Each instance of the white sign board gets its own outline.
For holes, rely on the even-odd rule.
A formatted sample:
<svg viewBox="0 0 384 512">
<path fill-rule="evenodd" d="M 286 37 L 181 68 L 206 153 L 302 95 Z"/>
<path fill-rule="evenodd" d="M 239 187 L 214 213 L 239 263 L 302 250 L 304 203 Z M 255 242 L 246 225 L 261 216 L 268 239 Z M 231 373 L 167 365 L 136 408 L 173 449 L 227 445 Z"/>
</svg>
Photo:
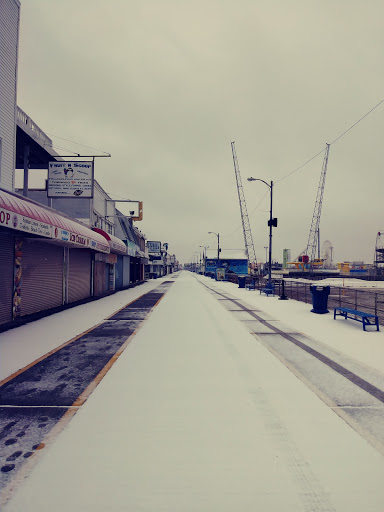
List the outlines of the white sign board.
<svg viewBox="0 0 384 512">
<path fill-rule="evenodd" d="M 93 197 L 93 162 L 50 162 L 48 170 L 48 188 L 47 193 L 48 197 L 82 197 L 89 198 Z"/>
<path fill-rule="evenodd" d="M 148 251 L 149 254 L 153 254 L 160 255 L 161 253 L 161 242 L 155 241 L 147 241 L 147 245 Z"/>
</svg>

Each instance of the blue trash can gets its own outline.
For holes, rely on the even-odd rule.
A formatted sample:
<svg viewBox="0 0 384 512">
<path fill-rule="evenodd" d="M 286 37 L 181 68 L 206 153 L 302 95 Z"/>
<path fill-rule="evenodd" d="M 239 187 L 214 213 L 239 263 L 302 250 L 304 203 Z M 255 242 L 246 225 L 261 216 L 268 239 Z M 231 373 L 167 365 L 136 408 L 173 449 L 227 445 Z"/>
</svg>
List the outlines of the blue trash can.
<svg viewBox="0 0 384 512">
<path fill-rule="evenodd" d="M 330 292 L 330 286 L 324 286 L 310 285 L 310 289 L 312 296 L 312 301 L 313 309 L 310 311 L 317 314 L 322 314 L 329 313 L 327 306 L 328 297 Z"/>
<path fill-rule="evenodd" d="M 238 282 L 239 288 L 245 288 L 246 278 L 245 276 L 238 276 Z"/>
</svg>

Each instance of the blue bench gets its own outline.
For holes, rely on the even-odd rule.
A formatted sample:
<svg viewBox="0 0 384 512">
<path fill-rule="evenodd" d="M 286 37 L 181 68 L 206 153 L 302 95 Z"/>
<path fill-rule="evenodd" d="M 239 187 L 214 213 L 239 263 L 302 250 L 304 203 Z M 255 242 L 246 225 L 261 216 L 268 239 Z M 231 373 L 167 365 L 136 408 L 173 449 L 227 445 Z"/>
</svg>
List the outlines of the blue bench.
<svg viewBox="0 0 384 512">
<path fill-rule="evenodd" d="M 359 311 L 353 309 L 342 307 L 334 307 L 334 319 L 336 319 L 336 316 L 341 316 L 347 319 L 352 319 L 363 323 L 363 328 L 365 332 L 367 325 L 375 325 L 378 332 L 379 330 L 378 316 L 373 314 L 368 313 Z M 370 318 L 374 320 L 374 322 L 371 322 Z"/>
<path fill-rule="evenodd" d="M 245 285 L 246 289 L 251 290 L 256 290 L 256 282 L 254 281 L 251 282 Z"/>
<path fill-rule="evenodd" d="M 260 289 L 260 294 L 264 293 L 265 294 L 268 296 L 270 295 L 274 295 L 275 286 L 274 283 L 268 282 L 264 288 Z"/>
</svg>

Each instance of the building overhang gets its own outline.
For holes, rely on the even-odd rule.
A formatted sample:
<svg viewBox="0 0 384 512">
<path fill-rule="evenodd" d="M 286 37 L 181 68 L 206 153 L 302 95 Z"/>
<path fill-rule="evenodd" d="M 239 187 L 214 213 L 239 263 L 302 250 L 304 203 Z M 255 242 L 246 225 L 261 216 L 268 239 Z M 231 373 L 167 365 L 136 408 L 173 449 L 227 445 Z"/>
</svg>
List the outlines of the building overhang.
<svg viewBox="0 0 384 512">
<path fill-rule="evenodd" d="M 0 227 L 4 227 L 25 233 L 33 236 L 42 237 L 48 241 L 59 243 L 59 244 L 90 249 L 100 252 L 107 253 L 111 251 L 108 243 L 103 236 L 95 232 L 88 227 L 50 208 L 45 207 L 29 199 L 14 193 L 0 189 Z"/>
<path fill-rule="evenodd" d="M 127 247 L 124 242 L 115 236 L 110 234 L 99 228 L 93 228 L 93 231 L 99 234 L 105 238 L 108 242 L 110 249 L 111 252 L 124 255 L 127 255 Z"/>
<path fill-rule="evenodd" d="M 25 165 L 25 148 L 29 148 L 28 160 L 30 169 L 48 169 L 48 165 L 50 161 L 60 161 L 64 160 L 52 149 L 52 141 L 23 110 L 17 107 L 16 147 L 15 169 L 24 169 Z"/>
</svg>

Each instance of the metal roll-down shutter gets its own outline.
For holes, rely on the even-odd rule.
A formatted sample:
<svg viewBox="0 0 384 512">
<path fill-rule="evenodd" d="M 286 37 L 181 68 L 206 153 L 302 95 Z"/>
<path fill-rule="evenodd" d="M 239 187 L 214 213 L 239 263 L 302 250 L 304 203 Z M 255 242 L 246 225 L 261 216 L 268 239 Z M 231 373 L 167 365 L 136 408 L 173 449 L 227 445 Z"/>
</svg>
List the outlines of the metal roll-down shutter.
<svg viewBox="0 0 384 512">
<path fill-rule="evenodd" d="M 68 281 L 68 302 L 70 303 L 89 297 L 91 294 L 91 252 L 85 249 L 71 249 L 69 251 L 69 255 L 67 263 Z"/>
<path fill-rule="evenodd" d="M 64 251 L 63 247 L 30 239 L 24 239 L 22 250 L 21 265 L 22 270 L 21 283 L 21 300 L 20 315 L 23 316 L 33 313 L 53 308 L 63 304 L 63 267 Z"/>
<path fill-rule="evenodd" d="M 12 307 L 13 293 L 14 271 L 14 237 L 9 231 L 2 232 L 0 229 L 0 324 L 6 323 L 12 320 Z"/>
</svg>

